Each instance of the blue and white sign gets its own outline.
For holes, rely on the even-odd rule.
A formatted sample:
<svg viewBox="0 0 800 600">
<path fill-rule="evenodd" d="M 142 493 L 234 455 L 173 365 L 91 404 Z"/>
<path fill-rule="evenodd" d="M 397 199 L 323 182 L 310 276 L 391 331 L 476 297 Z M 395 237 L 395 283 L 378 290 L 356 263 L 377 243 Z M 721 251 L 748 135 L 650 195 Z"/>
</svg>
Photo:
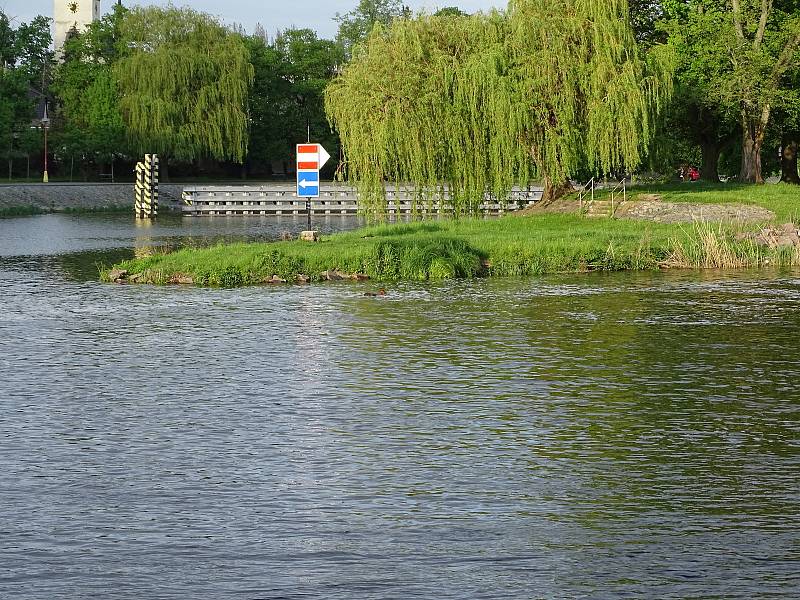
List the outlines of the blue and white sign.
<svg viewBox="0 0 800 600">
<path fill-rule="evenodd" d="M 330 157 L 323 147 L 318 143 L 297 144 L 297 197 L 308 198 L 315 198 L 320 196 L 320 186 L 319 171 Z"/>
<path fill-rule="evenodd" d="M 315 171 L 298 171 L 297 176 L 297 196 L 310 198 L 319 197 L 319 171 L 313 170 Z"/>
</svg>

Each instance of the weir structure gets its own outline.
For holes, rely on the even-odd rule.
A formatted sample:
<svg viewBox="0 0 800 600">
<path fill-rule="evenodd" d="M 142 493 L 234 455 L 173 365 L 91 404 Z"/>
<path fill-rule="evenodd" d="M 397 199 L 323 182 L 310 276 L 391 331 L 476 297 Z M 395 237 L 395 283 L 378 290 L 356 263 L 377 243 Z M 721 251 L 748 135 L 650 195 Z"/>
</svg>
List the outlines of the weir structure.
<svg viewBox="0 0 800 600">
<path fill-rule="evenodd" d="M 189 216 L 283 215 L 306 215 L 306 198 L 298 197 L 294 185 L 284 184 L 266 184 L 258 186 L 195 186 L 185 187 L 182 194 L 182 214 Z M 452 212 L 447 200 L 447 192 L 442 196 L 434 193 L 432 202 L 417 198 L 414 188 L 386 186 L 387 206 L 388 215 L 445 215 Z M 353 215 L 359 213 L 357 193 L 353 187 L 338 184 L 326 184 L 319 197 L 310 200 L 311 215 Z M 501 214 L 507 211 L 519 209 L 541 200 L 543 189 L 539 187 L 514 188 L 505 202 L 487 195 L 479 210 L 484 214 Z"/>
</svg>

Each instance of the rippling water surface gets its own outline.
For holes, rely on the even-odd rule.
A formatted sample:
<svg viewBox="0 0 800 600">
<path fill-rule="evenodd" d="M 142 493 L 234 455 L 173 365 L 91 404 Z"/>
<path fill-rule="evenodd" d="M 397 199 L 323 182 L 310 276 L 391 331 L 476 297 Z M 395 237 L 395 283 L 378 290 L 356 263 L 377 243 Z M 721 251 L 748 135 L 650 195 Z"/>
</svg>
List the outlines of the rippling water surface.
<svg viewBox="0 0 800 600">
<path fill-rule="evenodd" d="M 288 598 L 798 598 L 800 586 L 800 273 L 645 273 L 391 285 L 385 298 L 364 297 L 375 285 L 368 283 L 217 290 L 96 284 L 95 264 L 131 256 L 135 248 L 244 238 L 267 239 L 304 223 L 249 219 L 162 221 L 151 229 L 136 229 L 127 217 L 47 217 L 0 220 L 0 598 Z M 330 220 L 328 230 L 352 227 L 355 221 Z"/>
</svg>

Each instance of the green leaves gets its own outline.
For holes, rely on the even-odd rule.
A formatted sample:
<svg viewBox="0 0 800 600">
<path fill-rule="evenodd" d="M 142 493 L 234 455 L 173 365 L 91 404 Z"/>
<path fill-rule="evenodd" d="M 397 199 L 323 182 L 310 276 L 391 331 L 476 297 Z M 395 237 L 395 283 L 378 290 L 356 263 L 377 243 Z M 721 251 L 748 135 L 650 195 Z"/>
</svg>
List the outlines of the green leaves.
<svg viewBox="0 0 800 600">
<path fill-rule="evenodd" d="M 262 37 L 254 36 L 245 38 L 255 70 L 254 83 L 250 90 L 249 103 L 250 127 L 250 141 L 248 159 L 257 162 L 285 160 L 290 162 L 295 151 L 295 143 L 306 141 L 307 125 L 315 141 L 321 142 L 334 157 L 338 154 L 338 137 L 331 133 L 323 107 L 323 91 L 343 59 L 343 52 L 340 46 L 332 41 L 318 38 L 314 31 L 307 29 L 291 29 L 280 33 L 271 44 Z"/>
<path fill-rule="evenodd" d="M 336 20 L 340 23 L 337 37 L 337 41 L 342 47 L 348 57 L 352 55 L 355 46 L 364 42 L 377 24 L 387 26 L 392 20 L 405 14 L 405 9 L 399 0 L 360 0 L 358 6 L 353 10 L 343 15 L 337 14 Z"/>
<path fill-rule="evenodd" d="M 246 107 L 249 88 L 254 77 L 248 50 L 240 36 L 225 28 L 209 16 L 189 9 L 147 7 L 134 9 L 126 17 L 123 24 L 123 42 L 131 51 L 115 65 L 115 73 L 121 93 L 121 110 L 132 142 L 139 152 L 155 152 L 179 159 L 188 160 L 203 157 L 243 162 L 247 149 L 247 118 Z"/>
<path fill-rule="evenodd" d="M 22 23 L 15 30 L 6 15 L 0 10 L 0 155 L 8 158 L 23 155 L 29 141 L 30 125 L 35 116 L 35 103 L 30 93 L 31 88 L 42 91 L 47 86 L 52 57 L 49 47 L 51 42 L 49 20 L 43 17 L 37 17 L 29 23 Z"/>
<path fill-rule="evenodd" d="M 641 58 L 628 18 L 626 1 L 618 0 L 597 3 L 593 0 L 513 0 L 507 13 L 397 19 L 388 29 L 378 28 L 326 93 L 326 106 L 330 119 L 342 137 L 348 178 L 359 187 L 364 202 L 374 214 L 385 210 L 384 180 L 409 182 L 422 191 L 417 202 L 432 204 L 447 185 L 455 215 L 475 212 L 487 192 L 502 201 L 514 184 L 526 185 L 535 176 L 556 187 L 586 163 L 603 173 L 636 166 L 652 133 L 652 117 L 670 93 L 674 62 L 669 50 L 661 48 L 647 61 Z"/>
</svg>

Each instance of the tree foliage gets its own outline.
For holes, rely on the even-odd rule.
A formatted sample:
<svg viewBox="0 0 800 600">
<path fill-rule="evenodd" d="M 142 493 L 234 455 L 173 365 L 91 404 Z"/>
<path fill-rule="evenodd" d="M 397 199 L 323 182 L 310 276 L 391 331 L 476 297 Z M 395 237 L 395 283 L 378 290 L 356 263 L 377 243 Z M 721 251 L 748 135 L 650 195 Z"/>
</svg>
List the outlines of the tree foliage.
<svg viewBox="0 0 800 600">
<path fill-rule="evenodd" d="M 388 26 L 394 19 L 402 16 L 410 17 L 410 10 L 402 4 L 400 0 L 359 0 L 358 6 L 351 11 L 342 15 L 337 13 L 335 19 L 339 25 L 337 36 L 337 41 L 342 47 L 347 57 L 351 56 L 356 45 L 365 41 L 376 25 Z"/>
<path fill-rule="evenodd" d="M 763 183 L 761 168 L 761 151 L 772 111 L 782 94 L 781 83 L 788 71 L 795 69 L 800 58 L 800 5 L 794 0 L 783 2 L 779 0 L 731 0 L 730 18 L 733 31 L 727 33 L 730 61 L 730 74 L 722 83 L 720 89 L 723 99 L 738 102 L 742 129 L 742 166 L 739 180 Z"/>
<path fill-rule="evenodd" d="M 241 37 L 222 26 L 210 16 L 187 8 L 134 8 L 125 18 L 122 29 L 123 43 L 129 53 L 116 63 L 114 72 L 120 89 L 122 114 L 132 143 L 139 152 L 156 152 L 179 159 L 188 160 L 205 157 L 243 161 L 247 150 L 247 118 L 246 105 L 253 74 L 248 50 Z"/>
<path fill-rule="evenodd" d="M 121 27 L 128 10 L 117 5 L 113 12 L 90 24 L 86 31 L 71 37 L 65 44 L 63 61 L 56 70 L 53 87 L 57 97 L 58 121 L 54 136 L 58 144 L 71 156 L 77 154 L 96 161 L 105 162 L 117 155 L 126 154 L 126 141 L 125 128 L 120 107 L 119 89 L 114 74 L 115 63 L 127 52 L 121 41 Z"/>
<path fill-rule="evenodd" d="M 663 20 L 655 25 L 655 31 L 664 33 L 674 51 L 677 61 L 674 84 L 675 92 L 670 104 L 664 112 L 665 119 L 664 130 L 658 137 L 657 144 L 659 151 L 665 139 L 679 143 L 673 150 L 689 145 L 702 151 L 701 178 L 713 181 L 719 181 L 718 161 L 721 152 L 735 141 L 738 130 L 735 104 L 719 95 L 720 81 L 727 69 L 726 46 L 718 32 L 727 25 L 725 14 L 714 10 L 701 10 L 697 7 L 674 4 L 662 10 Z M 686 160 L 686 154 L 676 151 L 669 160 L 673 167 L 686 162 L 697 164 L 697 160 Z"/>
<path fill-rule="evenodd" d="M 468 13 L 464 12 L 460 8 L 453 6 L 448 6 L 446 7 L 440 8 L 434 12 L 434 16 L 468 16 Z"/>
<path fill-rule="evenodd" d="M 15 29 L 4 12 L 0 11 L 0 155 L 10 160 L 25 153 L 26 140 L 30 143 L 29 128 L 35 117 L 36 100 L 46 93 L 52 61 L 50 30 L 50 21 L 43 17 L 36 17 L 29 23 L 22 23 Z"/>
<path fill-rule="evenodd" d="M 776 108 L 780 108 L 793 93 L 787 83 L 792 80 L 790 74 L 797 71 L 800 60 L 800 2 L 793 0 L 670 0 L 666 13 L 672 18 L 669 27 L 671 41 L 687 50 L 686 68 L 678 71 L 683 87 L 706 109 L 727 120 L 736 120 L 741 140 L 741 165 L 739 177 L 741 181 L 763 183 L 761 154 Z"/>
<path fill-rule="evenodd" d="M 535 177 L 544 179 L 549 196 L 583 165 L 606 173 L 636 166 L 652 133 L 653 116 L 669 94 L 672 65 L 671 54 L 658 46 L 647 59 L 640 56 L 629 21 L 626 0 L 513 0 L 507 13 L 478 14 L 469 17 L 429 16 L 394 21 L 390 28 L 376 28 L 363 49 L 327 89 L 326 105 L 330 119 L 342 137 L 347 175 L 360 189 L 370 211 L 380 212 L 385 206 L 383 180 L 409 181 L 419 189 L 435 190 L 448 185 L 456 214 L 475 212 L 487 192 L 504 199 L 512 186 Z"/>
<path fill-rule="evenodd" d="M 306 29 L 292 29 L 279 33 L 271 43 L 262 34 L 245 38 L 255 72 L 249 100 L 250 120 L 250 142 L 248 160 L 252 162 L 290 161 L 295 150 L 295 143 L 305 142 L 308 129 L 316 141 L 321 142 L 331 153 L 338 152 L 338 138 L 330 130 L 323 108 L 323 91 L 343 60 L 343 51 L 337 43 L 318 38 L 314 31 Z"/>
</svg>

